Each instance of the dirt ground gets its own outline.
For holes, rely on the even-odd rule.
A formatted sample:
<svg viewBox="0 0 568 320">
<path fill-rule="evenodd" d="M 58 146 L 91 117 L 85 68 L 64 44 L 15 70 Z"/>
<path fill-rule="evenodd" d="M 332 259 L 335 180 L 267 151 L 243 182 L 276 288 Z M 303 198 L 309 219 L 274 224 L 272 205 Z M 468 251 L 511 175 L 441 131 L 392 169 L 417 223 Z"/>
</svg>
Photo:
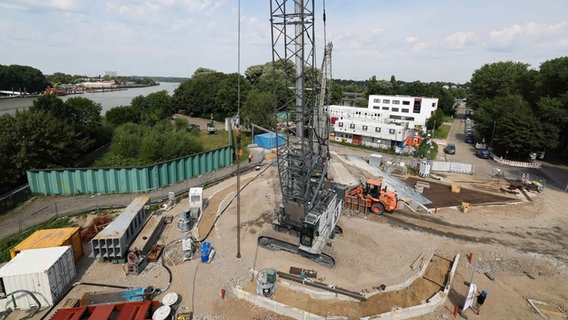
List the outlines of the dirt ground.
<svg viewBox="0 0 568 320">
<path fill-rule="evenodd" d="M 251 172 L 241 176 L 240 210 L 237 218 L 236 178 L 231 179 L 204 190 L 204 196 L 210 202 L 193 234 L 198 239 L 211 242 L 216 254 L 210 263 L 201 263 L 198 252 L 195 260 L 182 261 L 179 240 L 185 236 L 176 229 L 176 218 L 188 208 L 187 199 L 161 214 L 174 217 L 174 222 L 166 227 L 160 241 L 167 246 L 163 258 L 173 274 L 170 282 L 168 272 L 159 264 L 151 262 L 139 276 L 126 275 L 122 265 L 96 261 L 89 254 L 89 245 L 85 245 L 86 255 L 79 262 L 80 281 L 139 287 L 151 285 L 167 292 L 177 292 L 180 297 L 180 309 L 193 311 L 196 319 L 289 319 L 235 298 L 231 288 L 238 286 L 254 290 L 254 272 L 268 267 L 287 272 L 291 266 L 317 270 L 319 281 L 358 292 L 372 292 L 379 285 L 392 286 L 400 283 L 417 273 L 410 266 L 422 253 L 450 259 L 459 253 L 461 257 L 448 299 L 445 304 L 434 312 L 416 319 L 453 319 L 454 305 L 463 305 L 467 288 L 463 283 L 472 281 L 489 293 L 479 319 L 542 319 L 531 308 L 526 299 L 540 300 L 563 310 L 568 306 L 568 218 L 565 212 L 568 196 L 560 190 L 546 189 L 540 194 L 531 194 L 531 201 L 501 193 L 501 185 L 459 174 L 448 174 L 443 177 L 442 189 L 434 191 L 440 202 L 451 196 L 459 197 L 451 203 L 436 206 L 437 212 L 427 216 L 401 211 L 381 216 L 347 213 L 339 220 L 344 234 L 334 237 L 331 248 L 336 260 L 336 266 L 330 269 L 298 256 L 280 251 L 274 252 L 257 246 L 257 236 L 272 231 L 271 220 L 279 199 L 279 189 L 276 166 L 263 166 L 264 170 Z M 440 288 L 448 268 L 447 259 L 437 258 L 432 260 L 425 277 L 418 280 L 407 289 L 380 294 L 364 303 L 340 300 L 322 301 L 287 286 L 279 286 L 273 299 L 321 315 L 342 315 L 355 318 L 422 303 Z M 470 213 L 464 213 L 454 206 L 465 199 L 470 189 L 480 189 L 480 203 L 474 205 Z M 78 284 L 66 297 L 79 298 L 86 292 L 101 292 L 113 289 Z M 462 195 L 450 195 L 448 184 L 457 181 L 462 187 Z M 237 239 L 237 220 L 240 220 L 240 239 Z M 466 310 L 465 316 L 476 317 L 471 310 Z M 225 299 L 221 298 L 221 289 L 226 289 Z M 473 258 L 471 264 L 466 258 L 470 253 Z M 502 196 L 507 202 L 493 200 Z M 442 181 L 430 180 L 432 186 Z"/>
<path fill-rule="evenodd" d="M 188 120 L 188 124 L 195 124 L 199 125 L 199 130 L 205 132 L 207 132 L 207 125 L 210 121 L 211 120 L 201 118 L 197 118 L 179 114 L 174 115 L 178 117 Z M 214 123 L 217 130 L 225 130 L 225 126 L 224 122 L 220 121 L 215 121 Z"/>
</svg>

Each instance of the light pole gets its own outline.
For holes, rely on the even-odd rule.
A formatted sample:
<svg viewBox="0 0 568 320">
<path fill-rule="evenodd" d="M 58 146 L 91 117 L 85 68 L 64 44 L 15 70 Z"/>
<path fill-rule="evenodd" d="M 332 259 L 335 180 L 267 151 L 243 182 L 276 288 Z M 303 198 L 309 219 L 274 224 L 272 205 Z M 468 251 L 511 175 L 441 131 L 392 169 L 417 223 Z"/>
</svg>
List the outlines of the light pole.
<svg viewBox="0 0 568 320">
<path fill-rule="evenodd" d="M 493 123 L 493 127 L 491 139 L 490 145 L 490 149 L 492 150 L 492 146 L 495 132 L 495 128 L 496 122 L 494 119 Z"/>
</svg>

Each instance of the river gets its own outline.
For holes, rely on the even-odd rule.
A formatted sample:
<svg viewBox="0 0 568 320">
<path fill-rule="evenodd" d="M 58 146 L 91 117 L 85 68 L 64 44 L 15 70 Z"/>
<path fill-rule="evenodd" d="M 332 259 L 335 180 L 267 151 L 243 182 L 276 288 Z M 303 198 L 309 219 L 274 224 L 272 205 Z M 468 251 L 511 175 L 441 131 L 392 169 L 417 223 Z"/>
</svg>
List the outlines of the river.
<svg viewBox="0 0 568 320">
<path fill-rule="evenodd" d="M 110 109 L 114 107 L 130 105 L 133 98 L 141 95 L 146 96 L 151 93 L 166 90 L 171 97 L 180 83 L 164 82 L 157 86 L 138 88 L 133 88 L 124 90 L 108 92 L 88 93 L 73 95 L 68 95 L 60 97 L 64 101 L 72 97 L 83 97 L 91 100 L 102 105 L 101 115 L 103 115 Z M 14 114 L 18 110 L 24 110 L 33 105 L 33 101 L 37 98 L 2 98 L 0 101 L 0 115 L 7 113 L 11 113 Z"/>
</svg>

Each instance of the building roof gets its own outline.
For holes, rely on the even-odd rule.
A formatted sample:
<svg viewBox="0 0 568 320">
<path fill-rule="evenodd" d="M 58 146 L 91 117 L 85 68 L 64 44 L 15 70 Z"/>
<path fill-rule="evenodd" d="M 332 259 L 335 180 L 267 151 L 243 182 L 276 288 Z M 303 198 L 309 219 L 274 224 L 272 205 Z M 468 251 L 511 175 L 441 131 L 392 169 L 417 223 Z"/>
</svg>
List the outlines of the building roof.
<svg viewBox="0 0 568 320">
<path fill-rule="evenodd" d="M 67 228 L 63 228 L 49 229 L 39 230 L 35 232 L 27 238 L 15 246 L 12 250 L 16 252 L 32 248 L 42 248 L 59 246 L 63 244 L 74 234 L 81 228 L 78 227 L 71 227 Z"/>
<path fill-rule="evenodd" d="M 59 260 L 68 250 L 72 250 L 70 246 L 43 248 L 25 250 L 19 253 L 15 258 L 10 261 L 0 269 L 0 278 L 3 277 L 28 274 L 33 274 L 43 272 L 45 272 Z"/>
</svg>

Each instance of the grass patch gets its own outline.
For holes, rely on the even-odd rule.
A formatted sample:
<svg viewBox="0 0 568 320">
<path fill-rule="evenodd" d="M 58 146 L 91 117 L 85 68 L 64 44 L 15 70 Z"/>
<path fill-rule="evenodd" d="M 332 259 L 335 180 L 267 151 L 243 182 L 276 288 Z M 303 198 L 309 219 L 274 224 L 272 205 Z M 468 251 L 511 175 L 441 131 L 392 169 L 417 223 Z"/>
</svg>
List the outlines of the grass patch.
<svg viewBox="0 0 568 320">
<path fill-rule="evenodd" d="M 447 124 L 445 123 L 443 124 L 435 130 L 434 134 L 434 138 L 437 139 L 447 139 L 448 136 L 451 128 L 451 124 Z"/>
</svg>

